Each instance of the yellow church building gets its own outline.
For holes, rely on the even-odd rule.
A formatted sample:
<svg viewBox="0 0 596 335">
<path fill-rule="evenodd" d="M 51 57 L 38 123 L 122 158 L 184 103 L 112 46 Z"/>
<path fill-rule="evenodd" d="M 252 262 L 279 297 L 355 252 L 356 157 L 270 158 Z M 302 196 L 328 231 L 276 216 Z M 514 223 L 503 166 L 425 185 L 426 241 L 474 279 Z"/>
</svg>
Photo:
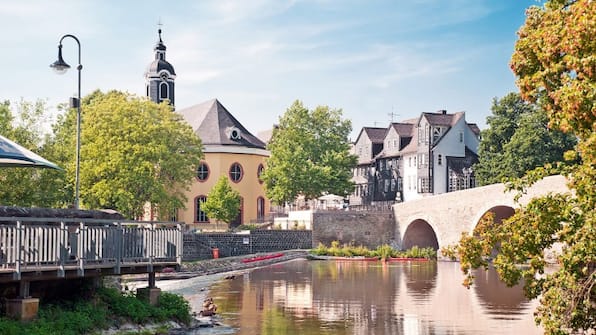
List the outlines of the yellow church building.
<svg viewBox="0 0 596 335">
<path fill-rule="evenodd" d="M 270 156 L 265 143 L 249 132 L 216 98 L 193 106 L 177 110 L 192 127 L 195 133 L 203 143 L 204 158 L 196 169 L 196 174 L 189 191 L 185 193 L 187 200 L 184 209 L 178 209 L 174 219 L 185 223 L 188 229 L 217 230 L 226 230 L 243 224 L 263 222 L 269 211 L 270 206 L 260 176 L 263 171 L 266 158 Z M 166 48 L 161 37 L 161 29 L 158 29 L 159 39 L 154 49 L 155 57 L 148 67 L 145 73 L 147 96 L 157 104 L 167 100 L 174 107 L 174 82 L 176 74 L 172 65 L 166 61 Z M 221 175 L 228 177 L 231 186 L 241 194 L 241 207 L 237 219 L 228 226 L 208 218 L 201 207 Z"/>
<path fill-rule="evenodd" d="M 179 111 L 201 139 L 203 144 L 204 159 L 197 168 L 196 177 L 187 196 L 186 210 L 179 212 L 178 220 L 183 221 L 195 228 L 212 229 L 214 224 L 201 209 L 201 205 L 206 199 L 210 190 L 222 175 L 227 176 L 232 187 L 241 194 L 241 208 L 238 218 L 229 225 L 233 227 L 248 223 L 262 222 L 269 211 L 269 202 L 266 198 L 263 183 L 260 176 L 264 168 L 265 160 L 269 155 L 264 143 L 245 129 L 223 105 L 216 98 Z"/>
</svg>

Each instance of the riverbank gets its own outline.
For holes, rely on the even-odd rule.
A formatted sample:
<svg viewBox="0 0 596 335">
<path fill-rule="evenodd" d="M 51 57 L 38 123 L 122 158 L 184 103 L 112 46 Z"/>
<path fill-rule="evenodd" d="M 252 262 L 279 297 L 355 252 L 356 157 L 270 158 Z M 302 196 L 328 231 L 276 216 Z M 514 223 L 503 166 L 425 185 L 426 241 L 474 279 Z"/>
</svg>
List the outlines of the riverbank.
<svg viewBox="0 0 596 335">
<path fill-rule="evenodd" d="M 170 327 L 169 334 L 182 334 L 203 328 L 217 328 L 209 333 L 216 334 L 230 333 L 230 329 L 226 325 L 222 325 L 217 315 L 213 317 L 202 317 L 198 315 L 201 309 L 203 301 L 209 297 L 209 287 L 219 281 L 227 278 L 231 279 L 240 274 L 253 269 L 307 257 L 309 250 L 287 250 L 273 253 L 262 253 L 213 259 L 201 260 L 193 262 L 183 262 L 180 271 L 156 273 L 156 286 L 164 291 L 176 293 L 188 286 L 200 287 L 188 301 L 191 307 L 195 319 L 190 327 Z M 147 286 L 146 276 L 133 275 L 135 276 L 122 276 L 121 286 L 133 291 L 138 288 Z M 147 330 L 147 326 L 128 325 L 137 329 L 129 329 L 137 332 Z M 114 334 L 110 332 L 105 334 Z"/>
<path fill-rule="evenodd" d="M 193 262 L 184 262 L 181 267 L 180 271 L 176 272 L 166 272 L 156 274 L 156 280 L 166 280 L 187 279 L 202 276 L 238 271 L 260 267 L 287 261 L 299 258 L 306 258 L 310 250 L 301 250 L 289 250 L 272 253 L 262 253 L 213 259 L 201 260 Z M 127 278 L 138 282 L 139 277 L 135 276 Z M 125 283 L 126 277 L 123 281 Z"/>
</svg>

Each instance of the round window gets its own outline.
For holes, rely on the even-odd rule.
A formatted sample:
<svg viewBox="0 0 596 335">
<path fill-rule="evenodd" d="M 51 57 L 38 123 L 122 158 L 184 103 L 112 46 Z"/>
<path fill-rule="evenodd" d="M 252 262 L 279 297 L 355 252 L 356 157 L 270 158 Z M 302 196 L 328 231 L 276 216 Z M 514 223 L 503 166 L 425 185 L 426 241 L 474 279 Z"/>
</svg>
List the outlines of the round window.
<svg viewBox="0 0 596 335">
<path fill-rule="evenodd" d="M 206 163 L 202 162 L 201 162 L 197 169 L 197 177 L 199 180 L 200 181 L 204 181 L 208 179 L 209 173 L 209 168 Z"/>
<path fill-rule="evenodd" d="M 242 167 L 239 163 L 235 163 L 231 165 L 229 172 L 229 176 L 232 181 L 238 183 L 236 182 L 240 182 L 243 176 L 243 171 Z"/>
</svg>

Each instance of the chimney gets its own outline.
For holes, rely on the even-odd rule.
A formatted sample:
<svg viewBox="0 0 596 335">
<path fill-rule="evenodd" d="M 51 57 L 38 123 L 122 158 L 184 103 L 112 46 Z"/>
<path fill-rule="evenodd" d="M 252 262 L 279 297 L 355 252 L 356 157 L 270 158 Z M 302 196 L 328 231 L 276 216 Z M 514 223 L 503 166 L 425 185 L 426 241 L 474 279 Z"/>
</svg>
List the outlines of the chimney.
<svg viewBox="0 0 596 335">
<path fill-rule="evenodd" d="M 447 113 L 447 110 L 443 109 L 444 110 L 440 110 L 439 112 L 444 115 L 448 114 Z"/>
</svg>

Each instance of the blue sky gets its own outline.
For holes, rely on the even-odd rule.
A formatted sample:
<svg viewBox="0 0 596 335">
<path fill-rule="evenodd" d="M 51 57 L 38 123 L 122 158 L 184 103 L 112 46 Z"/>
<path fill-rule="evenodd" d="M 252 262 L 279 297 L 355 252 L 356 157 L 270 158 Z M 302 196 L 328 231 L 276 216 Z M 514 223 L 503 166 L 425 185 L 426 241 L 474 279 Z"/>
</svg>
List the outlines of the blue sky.
<svg viewBox="0 0 596 335">
<path fill-rule="evenodd" d="M 82 94 L 87 94 L 96 89 L 116 89 L 144 95 L 144 71 L 153 58 L 153 48 L 157 39 L 157 23 L 161 21 L 168 59 L 176 69 L 176 106 L 181 109 L 216 97 L 253 133 L 270 128 L 296 98 L 312 109 L 320 104 L 343 109 L 344 116 L 353 121 L 353 141 L 362 126 L 386 127 L 395 113 L 394 121 L 417 117 L 420 113 L 446 109 L 450 112 L 465 111 L 467 120 L 484 127 L 493 99 L 517 90 L 508 64 L 516 38 L 516 32 L 523 23 L 525 8 L 539 3 L 535 0 L 411 0 L 393 1 L 311 0 L 193 1 L 117 0 L 14 1 L 0 0 L 0 38 L 5 79 L 0 82 L 0 99 L 19 100 L 47 99 L 50 106 L 67 101 L 76 91 L 76 71 L 72 70 L 62 76 L 55 75 L 48 66 L 57 59 L 57 45 L 61 36 L 68 33 L 76 35 L 82 43 Z M 63 48 L 65 60 L 74 68 L 77 63 L 77 45 L 72 39 L 66 39 Z"/>
</svg>

